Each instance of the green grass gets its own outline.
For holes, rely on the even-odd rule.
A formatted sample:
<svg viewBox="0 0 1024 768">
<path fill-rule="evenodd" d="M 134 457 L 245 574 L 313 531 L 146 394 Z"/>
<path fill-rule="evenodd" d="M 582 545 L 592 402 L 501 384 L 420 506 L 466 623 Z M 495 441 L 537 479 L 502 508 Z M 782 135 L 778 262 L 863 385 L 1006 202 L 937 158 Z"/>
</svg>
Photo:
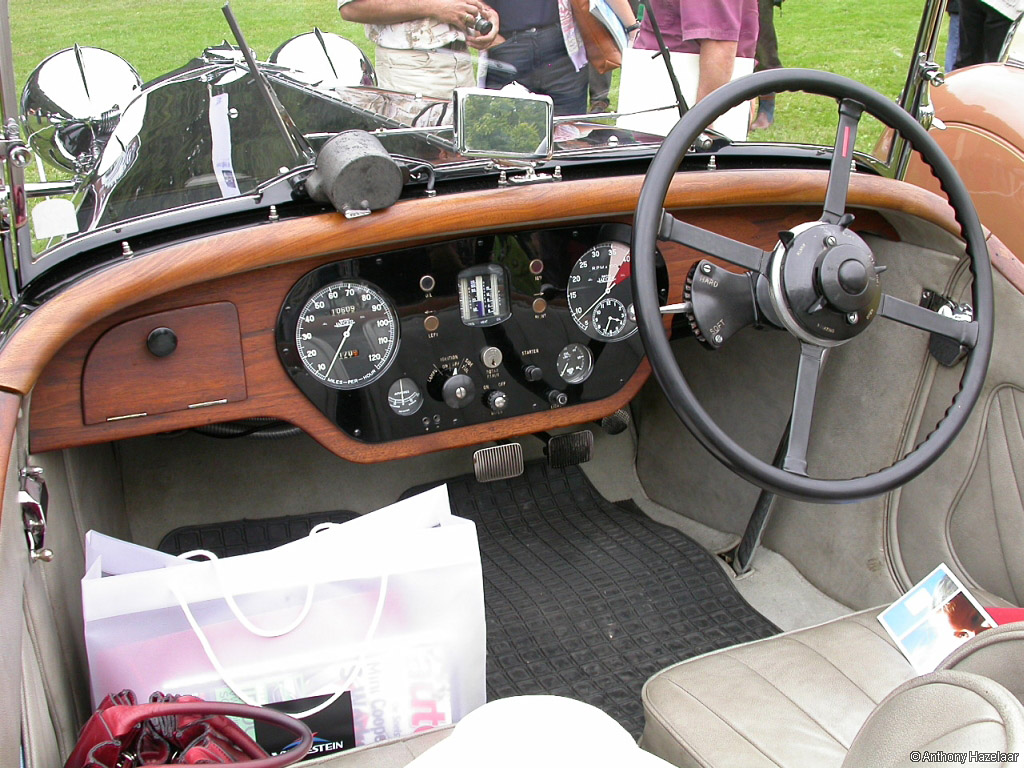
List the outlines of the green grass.
<svg viewBox="0 0 1024 768">
<path fill-rule="evenodd" d="M 145 81 L 183 65 L 205 48 L 231 36 L 221 10 L 223 0 L 78 0 L 69 6 L 67 0 L 10 0 L 18 89 L 32 69 L 47 55 L 75 43 L 105 48 L 118 54 L 134 65 Z M 918 0 L 788 0 L 775 16 L 783 65 L 821 69 L 842 74 L 867 84 L 893 99 L 900 93 L 907 71 L 923 4 Z M 234 0 L 232 7 L 249 42 L 260 58 L 266 59 L 281 42 L 316 27 L 348 37 L 373 56 L 361 26 L 342 21 L 332 0 Z M 834 137 L 836 118 L 834 101 L 798 94 L 783 94 L 778 97 L 775 128 L 755 135 L 758 139 L 830 144 Z M 864 122 L 857 148 L 870 151 L 881 129 Z"/>
</svg>

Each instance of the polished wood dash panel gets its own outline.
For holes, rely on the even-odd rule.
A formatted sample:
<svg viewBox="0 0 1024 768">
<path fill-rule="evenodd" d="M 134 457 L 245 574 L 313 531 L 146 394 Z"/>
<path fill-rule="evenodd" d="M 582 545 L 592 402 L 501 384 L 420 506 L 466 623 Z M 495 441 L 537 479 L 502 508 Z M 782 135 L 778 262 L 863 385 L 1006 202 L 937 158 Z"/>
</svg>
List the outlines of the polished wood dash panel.
<svg viewBox="0 0 1024 768">
<path fill-rule="evenodd" d="M 227 301 L 151 314 L 121 323 L 104 332 L 89 352 L 82 375 L 82 406 L 85 425 L 162 413 L 200 408 L 247 398 L 238 315 L 235 305 Z M 157 354 L 149 346 L 150 334 L 158 334 L 167 346 Z"/>
</svg>

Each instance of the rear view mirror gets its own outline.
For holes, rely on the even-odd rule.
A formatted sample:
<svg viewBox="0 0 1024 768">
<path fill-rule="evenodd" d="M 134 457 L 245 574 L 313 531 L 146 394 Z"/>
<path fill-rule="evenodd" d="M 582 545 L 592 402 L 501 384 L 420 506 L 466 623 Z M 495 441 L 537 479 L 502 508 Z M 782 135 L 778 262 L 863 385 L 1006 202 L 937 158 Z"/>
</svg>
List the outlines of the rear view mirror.
<svg viewBox="0 0 1024 768">
<path fill-rule="evenodd" d="M 464 156 L 531 160 L 549 158 L 552 152 L 553 104 L 550 97 L 526 92 L 510 92 L 506 89 L 501 91 L 473 88 L 459 88 L 454 90 L 454 132 L 458 152 Z"/>
</svg>

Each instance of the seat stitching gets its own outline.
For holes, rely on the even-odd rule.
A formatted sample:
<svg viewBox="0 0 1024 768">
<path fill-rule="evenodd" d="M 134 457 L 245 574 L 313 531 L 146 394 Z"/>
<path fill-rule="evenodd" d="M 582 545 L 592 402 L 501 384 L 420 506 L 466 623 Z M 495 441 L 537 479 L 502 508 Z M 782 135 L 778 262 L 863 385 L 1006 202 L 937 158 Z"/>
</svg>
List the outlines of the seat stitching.
<svg viewBox="0 0 1024 768">
<path fill-rule="evenodd" d="M 909 662 L 899 649 L 888 640 L 888 635 L 883 633 L 882 625 L 878 623 L 876 618 L 876 623 L 878 627 L 878 631 L 873 631 L 873 629 L 857 621 L 851 621 L 848 626 L 855 626 L 865 631 L 875 639 L 882 641 L 882 644 L 909 667 Z"/>
<path fill-rule="evenodd" d="M 750 740 L 747 736 L 743 734 L 721 714 L 713 709 L 705 702 L 697 697 L 678 681 L 667 678 L 666 682 L 670 683 L 717 718 L 730 729 L 740 738 L 760 753 L 771 763 L 779 768 L 784 768 L 781 764 L 768 755 L 762 748 Z M 667 721 L 663 718 L 659 718 L 679 741 L 689 744 L 674 727 L 669 727 Z M 701 757 L 691 752 L 706 765 L 709 765 Z"/>
<path fill-rule="evenodd" d="M 759 671 L 743 660 L 732 656 L 733 660 L 739 663 L 748 669 L 771 686 L 788 701 L 792 704 L 812 722 L 819 727 L 822 732 L 846 750 L 849 751 L 849 745 L 844 743 L 807 710 Z"/>
<path fill-rule="evenodd" d="M 874 705 L 880 704 L 881 699 L 876 699 L 865 690 L 842 669 L 816 649 L 799 638 L 794 637 L 793 640 L 818 656 L 836 670 L 841 676 L 845 678 L 859 690 Z"/>
</svg>

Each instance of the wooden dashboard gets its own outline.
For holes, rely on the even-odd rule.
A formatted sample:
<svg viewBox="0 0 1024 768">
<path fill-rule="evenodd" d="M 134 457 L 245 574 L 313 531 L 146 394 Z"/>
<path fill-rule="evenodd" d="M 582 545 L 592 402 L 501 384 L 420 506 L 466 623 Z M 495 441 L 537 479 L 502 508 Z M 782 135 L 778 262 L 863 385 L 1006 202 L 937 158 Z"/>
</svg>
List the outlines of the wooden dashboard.
<svg viewBox="0 0 1024 768">
<path fill-rule="evenodd" d="M 0 355 L 0 389 L 22 394 L 31 392 L 30 437 L 32 451 L 45 451 L 181 429 L 249 417 L 272 417 L 296 424 L 337 455 L 359 462 L 373 462 L 512 437 L 598 419 L 629 403 L 650 373 L 644 361 L 615 393 L 596 401 L 374 444 L 347 436 L 305 397 L 285 371 L 275 347 L 275 325 L 283 300 L 298 279 L 320 265 L 474 234 L 630 220 L 643 179 L 628 177 L 485 191 L 403 202 L 355 221 L 333 213 L 271 222 L 138 254 L 74 284 L 33 312 L 11 337 Z M 827 175 L 816 171 L 725 171 L 679 175 L 665 204 L 688 222 L 765 249 L 773 246 L 779 231 L 819 216 Z M 958 231 L 946 205 L 931 194 L 888 179 L 854 175 L 848 204 L 858 210 L 856 228 L 894 238 L 895 231 L 877 211 L 894 210 L 918 216 L 952 232 Z M 664 244 L 670 302 L 679 301 L 686 274 L 699 254 L 677 245 Z M 144 346 L 150 332 L 156 327 L 176 327 L 178 348 L 166 358 L 155 358 Z"/>
</svg>

